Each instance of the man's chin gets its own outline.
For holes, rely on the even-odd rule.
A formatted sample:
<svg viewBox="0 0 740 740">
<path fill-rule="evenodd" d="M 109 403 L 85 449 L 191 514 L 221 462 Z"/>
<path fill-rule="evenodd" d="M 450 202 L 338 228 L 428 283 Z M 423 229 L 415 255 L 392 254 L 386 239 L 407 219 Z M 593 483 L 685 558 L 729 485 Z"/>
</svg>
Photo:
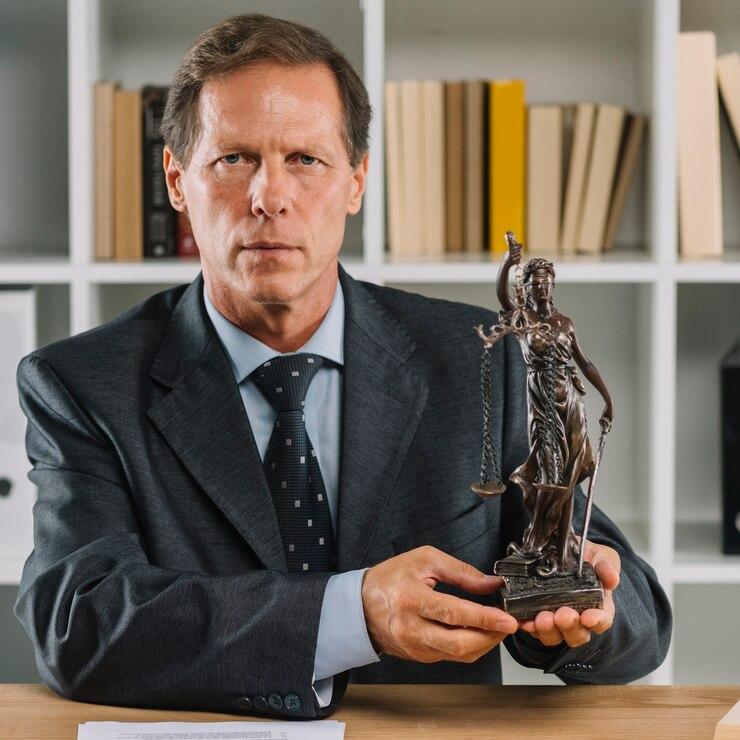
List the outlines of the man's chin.
<svg viewBox="0 0 740 740">
<path fill-rule="evenodd" d="M 288 275 L 277 277 L 273 275 L 264 278 L 252 275 L 241 281 L 243 293 L 250 301 L 260 304 L 288 304 L 302 293 L 302 286 L 299 281 L 294 280 Z"/>
</svg>

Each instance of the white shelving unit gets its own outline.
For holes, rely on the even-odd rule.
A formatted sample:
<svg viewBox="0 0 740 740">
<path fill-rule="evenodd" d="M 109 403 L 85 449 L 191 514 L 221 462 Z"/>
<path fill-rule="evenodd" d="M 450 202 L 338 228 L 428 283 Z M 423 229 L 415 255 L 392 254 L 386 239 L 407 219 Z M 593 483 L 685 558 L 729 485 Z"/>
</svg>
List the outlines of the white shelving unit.
<svg viewBox="0 0 740 740">
<path fill-rule="evenodd" d="M 584 349 L 601 370 L 615 395 L 615 425 L 600 477 L 597 502 L 623 529 L 638 550 L 655 568 L 674 605 L 675 627 L 671 653 L 647 682 L 740 682 L 740 660 L 722 647 L 736 642 L 735 616 L 740 608 L 740 559 L 720 555 L 720 518 L 718 361 L 740 326 L 740 169 L 725 120 L 722 124 L 725 256 L 717 261 L 687 262 L 677 257 L 676 138 L 676 43 L 680 29 L 717 31 L 719 53 L 740 49 L 740 4 L 734 0 L 532 0 L 525 3 L 509 0 L 279 0 L 256 2 L 229 0 L 45 0 L 35 3 L 5 0 L 0 8 L 0 48 L 13 54 L 11 73 L 1 85 L 12 85 L 16 103 L 0 112 L 0 148 L 16 142 L 9 172 L 0 178 L 0 285 L 37 285 L 40 343 L 91 328 L 160 289 L 193 280 L 200 268 L 196 262 L 97 263 L 93 262 L 92 83 L 101 78 L 119 79 L 127 88 L 148 82 L 168 84 L 184 51 L 200 32 L 222 17 L 257 10 L 317 27 L 338 43 L 363 75 L 373 107 L 370 172 L 362 212 L 348 221 L 342 263 L 357 278 L 496 309 L 494 286 L 499 260 L 489 257 L 392 261 L 385 252 L 383 86 L 385 79 L 523 77 L 529 102 L 589 100 L 620 103 L 649 114 L 645 161 L 638 171 L 613 253 L 605 258 L 557 259 L 557 306 L 574 318 Z M 558 682 L 505 661 L 508 682 Z M 48 209 L 31 211 L 6 189 L 12 185 L 51 204 Z M 8 27 L 33 38 L 31 45 L 5 43 Z M 592 392 L 587 396 L 589 419 L 598 418 L 600 407 Z M 707 660 L 698 655 L 696 643 L 706 647 Z M 19 125 L 29 113 L 34 127 Z M 48 117 L 49 104 L 63 114 Z"/>
</svg>

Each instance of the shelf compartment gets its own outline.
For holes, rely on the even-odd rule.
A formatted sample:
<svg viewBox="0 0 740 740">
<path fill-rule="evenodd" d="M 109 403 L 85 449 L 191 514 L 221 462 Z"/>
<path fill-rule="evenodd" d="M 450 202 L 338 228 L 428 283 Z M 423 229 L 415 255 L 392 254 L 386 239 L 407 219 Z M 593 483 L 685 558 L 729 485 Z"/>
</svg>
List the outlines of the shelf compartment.
<svg viewBox="0 0 740 740">
<path fill-rule="evenodd" d="M 385 80 L 424 79 L 458 80 L 522 78 L 525 82 L 526 103 L 570 103 L 587 101 L 619 104 L 648 115 L 648 131 L 616 239 L 616 251 L 656 246 L 650 243 L 650 203 L 656 199 L 658 183 L 648 172 L 657 133 L 653 135 L 652 126 L 656 105 L 653 86 L 655 53 L 653 19 L 654 3 L 629 0 L 617 4 L 602 0 L 562 0 L 556 3 L 543 0 L 522 3 L 515 0 L 467 0 L 463 6 L 443 0 L 426 0 L 423 13 L 419 13 L 416 0 L 396 0 L 386 3 L 386 36 Z"/>
<path fill-rule="evenodd" d="M 123 4 L 114 0 L 97 0 L 100 8 L 97 43 L 100 79 L 119 80 L 124 88 L 133 89 L 148 84 L 169 85 L 185 52 L 206 29 L 224 19 L 247 12 L 259 12 L 317 28 L 339 47 L 352 64 L 359 75 L 363 76 L 363 13 L 356 0 L 306 0 L 298 3 L 293 0 L 260 0 L 246 4 L 237 0 L 212 0 L 206 3 L 196 0 L 174 0 L 155 2 L 148 0 L 130 0 Z M 356 259 L 362 256 L 364 208 L 359 213 L 347 218 L 343 251 Z M 88 218 L 94 218 L 91 210 Z"/>
<path fill-rule="evenodd" d="M 676 405 L 676 522 L 720 521 L 722 480 L 721 450 L 720 365 L 722 357 L 737 339 L 740 332 L 740 292 L 736 284 L 678 284 L 677 289 L 677 324 Z"/>
<path fill-rule="evenodd" d="M 673 603 L 674 617 L 673 657 L 674 667 L 674 684 L 736 684 L 740 682 L 740 641 L 736 639 L 737 629 L 737 589 L 719 585 L 681 585 L 675 587 Z"/>
<path fill-rule="evenodd" d="M 719 521 L 706 522 L 677 522 L 676 527 L 676 548 L 673 569 L 673 579 L 675 583 L 710 583 L 740 584 L 740 556 L 723 555 L 721 551 L 721 526 Z"/>
<path fill-rule="evenodd" d="M 67 66 L 66 3 L 53 0 L 41 0 L 31 3 L 21 0 L 4 0 L 0 5 L 0 48 L 3 56 L 0 95 L 4 103 L 0 108 L 0 161 L 3 165 L 0 183 L 0 254 L 7 259 L 15 258 L 19 252 L 49 256 L 68 252 L 68 223 Z"/>
<path fill-rule="evenodd" d="M 727 117 L 723 111 L 720 102 L 720 146 L 723 232 L 725 253 L 740 260 L 740 210 L 737 205 L 740 201 L 740 157 L 738 157 L 738 144 Z M 717 56 L 740 50 L 740 5 L 734 0 L 681 0 L 681 31 L 712 31 L 716 34 Z"/>
<path fill-rule="evenodd" d="M 585 285 L 557 284 L 554 299 L 555 307 L 573 319 L 579 340 L 585 354 L 597 367 L 606 381 L 615 403 L 615 425 L 609 436 L 598 480 L 594 501 L 620 528 L 623 524 L 627 534 L 637 535 L 639 541 L 630 543 L 644 556 L 651 549 L 646 534 L 649 506 L 649 477 L 650 457 L 648 449 L 649 420 L 644 410 L 650 407 L 645 401 L 650 358 L 640 351 L 646 326 L 649 326 L 649 310 L 652 286 L 636 284 L 591 284 Z M 472 283 L 464 285 L 448 285 L 436 283 L 401 283 L 391 282 L 391 286 L 432 297 L 462 302 L 495 310 L 498 306 L 494 283 Z M 586 408 L 592 445 L 598 445 L 598 420 L 603 409 L 603 400 L 586 380 Z M 471 341 L 477 341 L 471 329 Z"/>
</svg>

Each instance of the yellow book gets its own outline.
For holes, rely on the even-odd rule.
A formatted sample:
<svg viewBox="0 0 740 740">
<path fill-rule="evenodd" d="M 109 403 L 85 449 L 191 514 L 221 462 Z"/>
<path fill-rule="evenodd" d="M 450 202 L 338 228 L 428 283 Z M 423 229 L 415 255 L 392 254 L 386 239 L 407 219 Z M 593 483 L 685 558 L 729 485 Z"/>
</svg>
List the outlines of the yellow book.
<svg viewBox="0 0 740 740">
<path fill-rule="evenodd" d="M 495 80 L 489 82 L 489 229 L 488 237 L 489 249 L 498 254 L 506 250 L 505 231 L 513 231 L 518 241 L 526 244 L 525 223 L 525 152 L 526 130 L 525 85 L 523 80 Z"/>
</svg>

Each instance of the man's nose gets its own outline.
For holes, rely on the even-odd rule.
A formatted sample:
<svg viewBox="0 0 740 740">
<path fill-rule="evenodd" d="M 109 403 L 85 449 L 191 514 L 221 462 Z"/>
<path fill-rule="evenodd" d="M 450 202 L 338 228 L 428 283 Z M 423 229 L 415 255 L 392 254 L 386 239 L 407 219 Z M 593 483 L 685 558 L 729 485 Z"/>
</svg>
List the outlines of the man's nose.
<svg viewBox="0 0 740 740">
<path fill-rule="evenodd" d="M 253 186 L 251 204 L 252 213 L 256 216 L 263 216 L 273 217 L 286 212 L 290 198 L 289 187 L 290 187 L 289 178 L 279 165 L 269 165 L 263 162 L 252 181 Z"/>
</svg>

